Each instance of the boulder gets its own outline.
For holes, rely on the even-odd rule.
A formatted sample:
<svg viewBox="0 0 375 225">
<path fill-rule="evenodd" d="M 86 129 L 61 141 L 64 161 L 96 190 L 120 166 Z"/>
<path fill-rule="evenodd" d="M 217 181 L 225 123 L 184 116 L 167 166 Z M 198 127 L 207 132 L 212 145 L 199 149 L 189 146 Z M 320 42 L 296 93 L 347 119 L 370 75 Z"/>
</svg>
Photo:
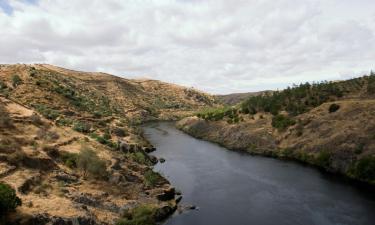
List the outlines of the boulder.
<svg viewBox="0 0 375 225">
<path fill-rule="evenodd" d="M 158 196 L 156 196 L 159 201 L 167 201 L 175 198 L 175 188 L 171 187 L 170 188 L 164 189 L 162 193 L 157 195 Z"/>
</svg>

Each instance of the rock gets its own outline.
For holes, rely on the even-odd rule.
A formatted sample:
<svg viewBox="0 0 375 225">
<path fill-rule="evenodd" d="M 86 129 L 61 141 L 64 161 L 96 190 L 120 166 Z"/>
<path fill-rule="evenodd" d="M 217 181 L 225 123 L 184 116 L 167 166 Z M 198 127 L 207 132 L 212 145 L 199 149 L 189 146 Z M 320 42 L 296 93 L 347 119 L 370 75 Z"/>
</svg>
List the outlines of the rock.
<svg viewBox="0 0 375 225">
<path fill-rule="evenodd" d="M 118 184 L 125 181 L 125 177 L 118 172 L 115 172 L 110 176 L 109 181 L 111 184 Z"/>
<path fill-rule="evenodd" d="M 175 188 L 171 187 L 167 189 L 164 189 L 162 194 L 157 195 L 157 199 L 161 201 L 167 201 L 173 199 L 174 199 L 175 195 Z"/>
<path fill-rule="evenodd" d="M 78 225 L 100 225 L 96 223 L 94 218 L 88 217 L 67 218 L 59 217 L 55 216 L 51 216 L 48 214 L 37 214 L 27 219 L 22 221 L 21 223 L 17 223 L 17 224 L 24 225 Z"/>
<path fill-rule="evenodd" d="M 182 200 L 182 196 L 180 195 L 175 198 L 175 202 L 178 203 Z"/>
<path fill-rule="evenodd" d="M 148 158 L 152 164 L 156 164 L 158 161 L 157 157 L 156 157 L 152 155 L 147 155 Z"/>
<path fill-rule="evenodd" d="M 119 146 L 119 150 L 125 153 L 129 153 L 130 149 L 130 145 L 128 143 L 121 141 L 119 141 L 118 146 Z"/>
<path fill-rule="evenodd" d="M 121 165 L 120 164 L 121 160 L 117 158 L 114 159 L 115 161 L 111 167 L 111 169 L 116 170 L 120 170 L 121 169 Z"/>
<path fill-rule="evenodd" d="M 177 208 L 175 205 L 174 207 L 168 206 L 164 206 L 160 208 L 155 211 L 154 218 L 156 222 L 159 222 L 164 220 L 174 212 Z"/>
<path fill-rule="evenodd" d="M 160 163 L 164 163 L 165 161 L 165 159 L 163 158 L 161 158 L 159 159 Z"/>
<path fill-rule="evenodd" d="M 75 176 L 68 174 L 64 172 L 58 172 L 56 176 L 55 174 L 55 179 L 66 182 L 67 183 L 73 183 L 78 181 L 78 178 Z"/>
<path fill-rule="evenodd" d="M 81 193 L 80 195 L 73 196 L 72 198 L 74 202 L 75 202 L 89 206 L 95 207 L 99 207 L 101 206 L 101 202 L 96 199 L 92 197 L 88 194 Z"/>
</svg>

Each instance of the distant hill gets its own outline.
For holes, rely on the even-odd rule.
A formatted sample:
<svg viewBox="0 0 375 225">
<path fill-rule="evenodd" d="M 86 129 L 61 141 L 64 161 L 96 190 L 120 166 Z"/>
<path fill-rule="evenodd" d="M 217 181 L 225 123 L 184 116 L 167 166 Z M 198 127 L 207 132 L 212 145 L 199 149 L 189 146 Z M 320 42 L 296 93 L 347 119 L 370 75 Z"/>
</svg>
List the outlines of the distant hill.
<svg viewBox="0 0 375 225">
<path fill-rule="evenodd" d="M 243 101 L 252 96 L 256 96 L 261 95 L 268 93 L 272 93 L 272 91 L 261 91 L 257 92 L 253 92 L 241 93 L 236 93 L 224 95 L 215 95 L 215 97 L 219 103 L 221 103 L 227 105 L 235 105 Z"/>
</svg>

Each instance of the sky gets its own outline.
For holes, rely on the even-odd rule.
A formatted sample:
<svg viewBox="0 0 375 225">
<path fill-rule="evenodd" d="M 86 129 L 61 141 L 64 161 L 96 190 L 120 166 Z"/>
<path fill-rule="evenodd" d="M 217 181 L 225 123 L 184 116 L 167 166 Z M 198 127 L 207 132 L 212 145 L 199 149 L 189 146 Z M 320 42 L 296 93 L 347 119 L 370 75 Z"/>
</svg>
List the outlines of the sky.
<svg viewBox="0 0 375 225">
<path fill-rule="evenodd" d="M 308 81 L 337 80 L 359 76 L 375 69 L 375 0 L 369 0 L 125 0 L 0 0 L 0 63 L 46 63 L 77 70 L 105 72 L 128 78 L 150 78 L 196 88 L 214 94 L 282 89 L 289 85 Z"/>
</svg>

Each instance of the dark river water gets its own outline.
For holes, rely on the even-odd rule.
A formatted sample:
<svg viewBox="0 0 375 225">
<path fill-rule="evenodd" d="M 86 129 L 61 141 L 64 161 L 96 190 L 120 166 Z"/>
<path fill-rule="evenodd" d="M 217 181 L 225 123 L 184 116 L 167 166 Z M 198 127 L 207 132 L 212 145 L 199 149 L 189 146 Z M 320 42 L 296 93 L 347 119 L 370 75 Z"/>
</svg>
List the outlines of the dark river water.
<svg viewBox="0 0 375 225">
<path fill-rule="evenodd" d="M 176 214 L 165 223 L 171 225 L 268 225 L 299 224 L 304 225 L 315 224 L 319 225 L 332 224 L 356 224 L 360 225 L 375 224 L 375 198 L 373 192 L 361 189 L 331 175 L 323 173 L 316 169 L 288 161 L 248 155 L 232 151 L 211 143 L 193 138 L 174 128 L 174 123 L 158 123 L 147 125 L 144 129 L 146 136 L 157 149 L 153 154 L 166 159 L 165 163 L 156 165 L 155 170 L 160 172 L 169 179 L 172 184 L 183 193 L 182 205 L 187 204 L 197 205 L 199 209 Z"/>
</svg>

